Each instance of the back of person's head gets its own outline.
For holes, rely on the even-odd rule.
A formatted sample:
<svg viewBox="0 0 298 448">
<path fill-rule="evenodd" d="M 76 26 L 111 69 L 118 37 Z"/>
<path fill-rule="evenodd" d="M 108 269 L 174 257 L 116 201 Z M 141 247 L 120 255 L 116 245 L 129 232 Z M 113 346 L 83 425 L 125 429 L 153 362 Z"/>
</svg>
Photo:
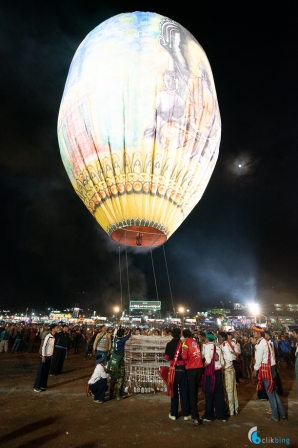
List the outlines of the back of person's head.
<svg viewBox="0 0 298 448">
<path fill-rule="evenodd" d="M 227 333 L 225 332 L 219 332 L 219 335 L 225 340 L 227 340 Z"/>
<path fill-rule="evenodd" d="M 216 335 L 215 337 L 214 333 L 210 332 L 206 332 L 205 335 L 208 341 L 210 341 L 210 342 L 215 340 L 216 339 Z"/>
<path fill-rule="evenodd" d="M 102 353 L 96 356 L 96 364 L 99 364 L 103 362 L 105 358 L 105 355 L 103 351 Z"/>
<path fill-rule="evenodd" d="M 119 337 L 120 338 L 124 336 L 125 330 L 121 328 L 119 329 L 118 329 L 117 333 L 117 337 Z"/>
<path fill-rule="evenodd" d="M 184 329 L 182 333 L 184 338 L 191 338 L 193 336 L 191 331 L 188 329 Z"/>
<path fill-rule="evenodd" d="M 173 337 L 173 338 L 178 339 L 180 339 L 181 333 L 181 329 L 179 328 L 174 328 L 174 330 L 173 328 L 171 332 Z"/>
</svg>

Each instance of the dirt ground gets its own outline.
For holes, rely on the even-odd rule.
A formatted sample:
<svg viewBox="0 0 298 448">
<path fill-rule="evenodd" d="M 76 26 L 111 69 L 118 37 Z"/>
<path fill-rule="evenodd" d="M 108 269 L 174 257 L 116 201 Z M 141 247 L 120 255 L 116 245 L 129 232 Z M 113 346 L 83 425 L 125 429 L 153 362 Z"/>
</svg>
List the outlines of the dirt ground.
<svg viewBox="0 0 298 448">
<path fill-rule="evenodd" d="M 43 447 L 49 448 L 58 447 L 68 448 L 127 447 L 134 446 L 156 448 L 181 447 L 228 448 L 249 447 L 254 445 L 248 440 L 248 430 L 257 425 L 259 436 L 263 439 L 267 438 L 290 439 L 289 443 L 278 443 L 279 446 L 298 447 L 298 399 L 295 380 L 294 370 L 281 366 L 281 375 L 285 392 L 282 401 L 289 417 L 289 421 L 281 421 L 277 425 L 265 420 L 269 406 L 267 402 L 256 401 L 256 386 L 242 382 L 237 390 L 240 404 L 240 413 L 230 418 L 226 423 L 215 421 L 194 427 L 190 421 L 184 421 L 182 417 L 175 421 L 169 420 L 169 398 L 163 393 L 133 395 L 121 401 L 112 400 L 102 404 L 97 404 L 89 397 L 85 396 L 85 387 L 94 367 L 94 359 L 84 360 L 82 355 L 70 354 L 64 365 L 64 373 L 56 377 L 49 377 L 48 390 L 38 394 L 33 391 L 33 385 L 39 361 L 38 353 L 5 354 L 0 353 L 0 406 L 1 410 L 0 429 L 0 448 Z M 203 394 L 199 393 L 199 409 L 201 415 L 204 407 Z M 262 447 L 272 447 L 272 442 L 260 443 Z"/>
</svg>

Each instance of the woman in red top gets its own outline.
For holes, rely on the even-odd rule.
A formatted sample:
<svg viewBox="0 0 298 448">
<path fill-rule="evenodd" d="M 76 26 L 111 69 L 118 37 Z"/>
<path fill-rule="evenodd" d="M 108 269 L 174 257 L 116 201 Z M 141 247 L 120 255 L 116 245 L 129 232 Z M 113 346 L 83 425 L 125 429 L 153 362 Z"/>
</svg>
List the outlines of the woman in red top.
<svg viewBox="0 0 298 448">
<path fill-rule="evenodd" d="M 189 387 L 189 396 L 191 407 L 191 411 L 194 425 L 198 426 L 200 422 L 197 403 L 199 386 L 200 381 L 202 377 L 203 371 L 203 364 L 201 356 L 201 352 L 200 347 L 194 338 L 190 330 L 186 328 L 183 332 L 183 336 L 185 339 L 182 346 L 182 359 L 185 361 Z"/>
</svg>

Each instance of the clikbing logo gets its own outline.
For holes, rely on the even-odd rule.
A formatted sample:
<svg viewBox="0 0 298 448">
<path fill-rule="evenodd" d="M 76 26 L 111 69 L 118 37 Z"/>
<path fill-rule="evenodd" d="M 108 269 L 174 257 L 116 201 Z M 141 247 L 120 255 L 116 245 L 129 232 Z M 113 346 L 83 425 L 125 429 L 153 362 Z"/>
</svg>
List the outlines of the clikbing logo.
<svg viewBox="0 0 298 448">
<path fill-rule="evenodd" d="M 248 433 L 248 438 L 250 442 L 259 445 L 257 444 L 265 443 L 270 444 L 268 443 L 277 444 L 284 444 L 289 445 L 290 443 L 290 438 L 272 437 L 270 437 L 260 438 L 257 431 L 257 426 L 251 428 Z"/>
<path fill-rule="evenodd" d="M 252 428 L 251 428 L 248 433 L 248 438 L 250 441 L 251 442 L 255 444 L 259 444 L 261 443 L 261 439 L 258 435 L 257 430 L 257 426 L 256 426 Z"/>
</svg>

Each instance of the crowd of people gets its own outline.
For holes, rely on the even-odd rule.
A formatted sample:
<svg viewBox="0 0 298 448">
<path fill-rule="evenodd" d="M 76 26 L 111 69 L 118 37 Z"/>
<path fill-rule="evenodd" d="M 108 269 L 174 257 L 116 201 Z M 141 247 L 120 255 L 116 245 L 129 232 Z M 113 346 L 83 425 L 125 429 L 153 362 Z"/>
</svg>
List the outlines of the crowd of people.
<svg viewBox="0 0 298 448">
<path fill-rule="evenodd" d="M 31 323 L 21 324 L 9 323 L 0 325 L 0 353 L 4 352 L 7 353 L 30 353 L 35 350 L 38 345 L 40 347 L 40 351 L 45 338 L 50 331 L 50 324 L 29 324 Z M 63 324 L 69 337 L 67 349 L 74 348 L 74 353 L 78 353 L 81 342 L 85 339 L 84 330 L 83 328 L 77 325 L 70 326 Z M 55 324 L 60 329 L 62 329 L 62 325 Z"/>
<path fill-rule="evenodd" d="M 284 360 L 289 368 L 293 368 L 295 363 L 296 380 L 298 393 L 298 329 L 289 334 L 273 335 L 269 329 L 264 329 L 259 326 L 252 326 L 250 334 L 241 334 L 237 331 L 231 332 L 202 332 L 194 334 L 189 330 L 177 328 L 172 331 L 172 340 L 166 345 L 165 354 L 165 359 L 169 361 L 171 366 L 168 381 L 168 393 L 171 397 L 169 418 L 175 421 L 178 417 L 178 405 L 180 397 L 183 420 L 193 420 L 194 426 L 199 426 L 203 421 L 210 422 L 215 418 L 224 422 L 230 417 L 239 413 L 239 405 L 237 393 L 237 388 L 240 384 L 240 378 L 247 383 L 253 383 L 256 376 L 258 395 L 259 400 L 268 400 L 270 404 L 268 419 L 274 422 L 288 419 L 279 397 L 283 392 L 279 371 L 280 362 Z M 203 415 L 199 417 L 197 402 L 200 382 L 205 396 L 205 410 Z"/>
<path fill-rule="evenodd" d="M 93 327 L 63 324 L 40 325 L 36 324 L 17 325 L 12 323 L 0 325 L 0 352 L 15 353 L 39 351 L 40 361 L 34 385 L 34 392 L 40 392 L 46 389 L 49 375 L 56 376 L 62 374 L 65 357 L 70 353 L 82 355 L 84 360 L 95 359 L 95 369 L 88 383 L 88 394 L 93 396 L 95 403 L 103 403 L 109 379 L 110 398 L 122 399 L 125 372 L 124 353 L 125 342 L 133 335 L 154 336 L 172 336 L 172 340 L 165 346 L 165 357 L 172 367 L 172 380 L 170 418 L 175 421 L 178 417 L 179 397 L 182 410 L 182 415 L 185 420 L 193 420 L 194 425 L 199 426 L 203 421 L 210 422 L 215 418 L 224 422 L 239 412 L 237 389 L 241 381 L 253 384 L 257 376 L 258 399 L 269 401 L 271 409 L 270 419 L 275 422 L 287 418 L 279 397 L 284 393 L 278 367 L 282 361 L 289 368 L 295 368 L 298 394 L 298 330 L 293 330 L 291 334 L 275 332 L 254 325 L 250 332 L 240 331 L 227 332 L 217 331 L 204 331 L 176 328 L 166 328 L 149 330 L 138 328 L 109 328 L 105 325 Z M 205 395 L 205 413 L 200 417 L 197 404 L 200 385 Z"/>
<path fill-rule="evenodd" d="M 110 379 L 110 399 L 114 398 L 114 394 L 118 401 L 122 398 L 125 371 L 124 366 L 124 349 L 126 341 L 131 337 L 132 329 L 127 330 L 120 327 L 113 332 L 104 325 L 95 331 L 87 330 L 83 337 L 86 343 L 84 357 L 85 361 L 90 351 L 96 357 L 95 368 L 93 373 L 88 383 L 87 394 L 92 396 L 95 403 L 103 403 L 107 389 L 107 380 Z M 41 345 L 40 360 L 38 370 L 33 388 L 35 392 L 39 393 L 47 389 L 48 376 L 56 376 L 62 373 L 63 366 L 67 351 L 71 345 L 71 341 L 75 341 L 73 345 L 74 350 L 74 354 L 78 354 L 78 346 L 75 340 L 76 336 L 72 339 L 70 334 L 70 330 L 67 323 L 59 327 L 55 323 L 49 326 L 49 331 Z"/>
</svg>

